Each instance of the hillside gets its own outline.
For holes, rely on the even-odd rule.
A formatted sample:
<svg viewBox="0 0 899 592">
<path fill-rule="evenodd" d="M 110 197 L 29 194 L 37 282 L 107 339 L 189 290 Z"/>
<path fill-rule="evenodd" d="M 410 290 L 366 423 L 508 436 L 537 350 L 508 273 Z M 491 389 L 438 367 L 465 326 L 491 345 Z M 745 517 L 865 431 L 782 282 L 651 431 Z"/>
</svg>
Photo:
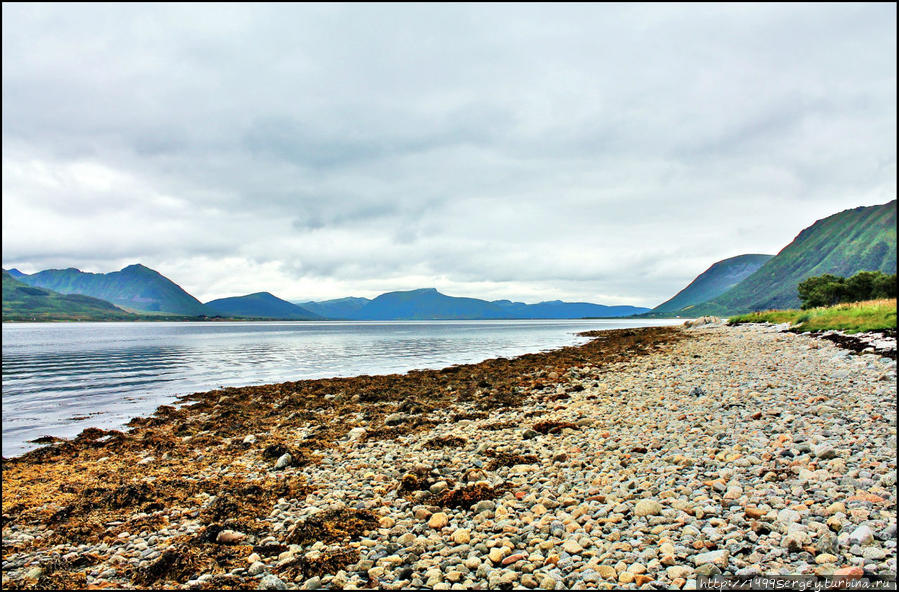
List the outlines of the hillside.
<svg viewBox="0 0 899 592">
<path fill-rule="evenodd" d="M 670 299 L 652 309 L 651 314 L 676 312 L 688 306 L 708 301 L 726 292 L 757 270 L 773 256 L 762 254 L 747 254 L 733 257 L 716 262 Z"/>
<path fill-rule="evenodd" d="M 717 314 L 734 314 L 758 310 L 798 308 L 800 304 L 797 293 L 797 284 L 809 277 L 827 273 L 847 277 L 864 270 L 895 273 L 897 261 L 896 218 L 896 199 L 886 204 L 846 210 L 818 221 L 801 232 L 790 244 L 732 289 L 717 297 L 687 310 L 690 315 Z"/>
<path fill-rule="evenodd" d="M 261 292 L 243 296 L 218 299 L 206 303 L 205 306 L 216 314 L 232 317 L 265 318 L 284 320 L 314 320 L 321 319 L 321 316 L 301 307 L 276 297 L 268 292 Z"/>
<path fill-rule="evenodd" d="M 66 295 L 42 288 L 33 287 L 15 279 L 8 271 L 2 270 L 2 321 L 37 321 L 60 320 L 85 321 L 136 320 L 138 316 L 120 309 L 106 301 L 82 295 Z"/>
<path fill-rule="evenodd" d="M 108 273 L 88 273 L 72 268 L 61 270 L 54 269 L 42 271 L 31 275 L 23 275 L 19 280 L 32 286 L 44 288 L 64 294 L 80 294 L 106 300 L 127 310 L 150 313 L 164 313 L 189 316 L 205 316 L 209 312 L 204 305 L 172 281 L 155 271 L 140 264 L 127 266 L 120 271 Z"/>
</svg>

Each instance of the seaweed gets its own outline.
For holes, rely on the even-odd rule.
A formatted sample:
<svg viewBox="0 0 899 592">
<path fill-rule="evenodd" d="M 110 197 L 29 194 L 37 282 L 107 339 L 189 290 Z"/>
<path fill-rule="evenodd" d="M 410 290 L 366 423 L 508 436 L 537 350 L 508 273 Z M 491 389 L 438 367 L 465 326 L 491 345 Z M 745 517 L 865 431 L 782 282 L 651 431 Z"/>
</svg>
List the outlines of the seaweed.
<svg viewBox="0 0 899 592">
<path fill-rule="evenodd" d="M 424 447 L 431 449 L 437 449 L 451 447 L 461 447 L 466 445 L 467 441 L 465 438 L 452 436 L 442 436 L 433 438 L 425 442 Z"/>
<path fill-rule="evenodd" d="M 285 566 L 279 574 L 293 580 L 307 579 L 317 576 L 321 576 L 334 573 L 358 562 L 359 558 L 358 550 L 341 548 L 334 550 L 327 549 L 297 557 Z"/>
<path fill-rule="evenodd" d="M 315 452 L 343 445 L 346 434 L 364 417 L 368 441 L 424 432 L 453 420 L 487 419 L 494 410 L 519 406 L 541 389 L 554 386 L 573 369 L 591 364 L 594 376 L 610 366 L 686 337 L 678 328 L 667 327 L 593 333 L 600 337 L 586 344 L 509 359 L 499 358 L 474 364 L 388 375 L 320 379 L 214 390 L 182 396 L 177 406 L 161 406 L 152 417 L 133 419 L 127 432 L 89 428 L 73 439 L 57 442 L 2 462 L 2 519 L 4 528 L 12 524 L 48 533 L 27 543 L 3 546 L 3 560 L 19 559 L 23 550 L 45 559 L 54 545 L 94 544 L 116 540 L 121 533 L 155 533 L 197 518 L 202 529 L 195 538 L 161 538 L 176 551 L 152 569 L 120 571 L 113 585 L 136 586 L 168 587 L 203 572 L 213 576 L 202 588 L 256 586 L 259 579 L 227 571 L 246 566 L 246 557 L 255 547 L 214 543 L 218 531 L 232 527 L 266 540 L 272 508 L 279 498 L 304 499 L 310 489 L 301 478 L 247 477 L 258 473 L 260 458 L 276 458 L 289 451 L 296 465 L 317 461 Z M 378 524 L 375 516 L 363 510 L 345 510 L 340 513 L 308 518 L 291 529 L 292 542 L 319 540 L 338 542 L 355 537 Z M 478 501 L 500 496 L 506 488 L 474 484 L 433 495 L 426 493 L 436 477 L 426 470 L 410 472 L 395 486 L 402 492 L 444 507 L 469 508 Z M 87 587 L 77 568 L 62 566 L 36 580 L 7 579 L 8 587 L 38 586 L 72 588 Z M 298 576 L 351 560 L 352 555 L 328 552 L 293 566 Z M 480 430 L 520 429 L 520 421 L 486 421 Z M 283 541 L 255 546 L 260 554 L 275 554 L 286 550 Z M 399 426 L 383 427 L 386 416 L 400 410 L 409 416 Z M 433 446 L 462 445 L 458 441 L 434 439 Z M 480 469 L 466 472 L 465 481 L 479 478 Z M 247 434 L 255 434 L 261 443 L 242 443 Z M 551 429 L 577 426 L 555 422 Z"/>
<path fill-rule="evenodd" d="M 532 429 L 542 434 L 555 434 L 559 433 L 564 429 L 580 429 L 577 425 L 569 422 L 549 421 L 543 421 L 545 422 L 540 422 L 534 425 Z"/>
<path fill-rule="evenodd" d="M 535 455 L 525 455 L 525 456 L 509 453 L 488 451 L 487 455 L 492 457 L 491 461 L 486 464 L 487 470 L 493 471 L 501 467 L 509 467 L 522 464 L 535 464 L 539 462 Z"/>
<path fill-rule="evenodd" d="M 287 539 L 288 543 L 305 545 L 320 541 L 326 543 L 342 542 L 363 535 L 367 532 L 378 527 L 379 521 L 373 513 L 366 510 L 340 509 L 319 512 L 295 524 L 288 532 Z"/>
<path fill-rule="evenodd" d="M 492 431 L 514 428 L 519 426 L 519 422 L 509 421 L 503 422 L 496 422 L 488 424 L 481 426 L 481 429 Z"/>
<path fill-rule="evenodd" d="M 448 490 L 441 494 L 434 500 L 434 504 L 448 508 L 461 508 L 467 510 L 479 502 L 485 500 L 492 500 L 509 490 L 509 486 L 503 484 L 495 488 L 482 484 L 475 484 L 456 489 Z"/>
</svg>

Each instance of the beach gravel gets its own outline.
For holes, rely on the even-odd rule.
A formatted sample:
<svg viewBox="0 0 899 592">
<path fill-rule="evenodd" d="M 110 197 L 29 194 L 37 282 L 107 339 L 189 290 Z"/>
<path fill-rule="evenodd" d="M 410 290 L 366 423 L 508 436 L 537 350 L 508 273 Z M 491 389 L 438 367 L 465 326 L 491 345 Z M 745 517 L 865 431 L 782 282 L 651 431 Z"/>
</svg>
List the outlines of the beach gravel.
<svg viewBox="0 0 899 592">
<path fill-rule="evenodd" d="M 875 354 L 850 354 L 828 341 L 760 325 L 728 327 L 713 323 L 669 330 L 678 336 L 634 355 L 548 368 L 535 355 L 531 378 L 517 387 L 515 404 L 483 407 L 474 389 L 447 405 L 368 403 L 381 414 L 366 416 L 365 400 L 341 437 L 312 447 L 318 429 L 314 412 L 285 404 L 277 413 L 307 413 L 309 424 L 286 433 L 257 429 L 215 443 L 225 455 L 193 478 L 201 482 L 214 472 L 235 480 L 233 487 L 207 491 L 195 486 L 190 498 L 169 507 L 155 507 L 142 497 L 149 489 L 122 490 L 102 503 L 133 503 L 145 516 L 102 525 L 109 533 L 86 542 L 62 538 L 46 526 L 57 506 L 29 513 L 15 507 L 10 495 L 25 499 L 25 484 L 9 490 L 4 478 L 3 588 L 52 584 L 55 576 L 76 587 L 247 587 L 263 589 L 538 588 L 542 589 L 679 588 L 693 586 L 698 575 L 896 573 L 896 389 L 894 360 Z M 265 512 L 235 525 L 227 516 L 252 500 Z M 142 457 L 162 457 L 148 442 Z M 258 490 L 237 479 L 251 479 L 266 486 Z M 334 397 L 352 401 L 353 392 L 334 392 Z M 195 430 L 189 439 L 210 438 Z M 198 446 L 190 454 L 209 454 Z"/>
</svg>

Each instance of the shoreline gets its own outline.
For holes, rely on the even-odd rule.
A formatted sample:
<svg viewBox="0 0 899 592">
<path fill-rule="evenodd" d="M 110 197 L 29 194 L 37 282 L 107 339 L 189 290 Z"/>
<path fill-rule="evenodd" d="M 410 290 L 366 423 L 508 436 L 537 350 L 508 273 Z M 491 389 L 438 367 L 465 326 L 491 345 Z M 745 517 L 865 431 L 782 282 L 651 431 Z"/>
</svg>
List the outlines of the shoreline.
<svg viewBox="0 0 899 592">
<path fill-rule="evenodd" d="M 552 320 L 509 321 L 404 321 L 332 322 L 326 325 L 301 322 L 202 323 L 184 328 L 188 336 L 202 335 L 201 345 L 181 349 L 178 357 L 194 359 L 192 366 L 160 370 L 164 376 L 142 374 L 120 362 L 106 366 L 92 356 L 78 372 L 79 386 L 64 395 L 73 403 L 70 408 L 51 409 L 48 415 L 30 410 L 28 391 L 42 398 L 42 404 L 53 405 L 59 382 L 53 378 L 66 369 L 51 355 L 31 347 L 29 343 L 60 340 L 59 352 L 74 350 L 71 359 L 81 359 L 96 346 L 79 349 L 78 343 L 88 338 L 103 343 L 95 345 L 112 358 L 128 359 L 145 334 L 158 347 L 182 347 L 182 339 L 170 337 L 179 325 L 175 323 L 127 325 L 105 323 L 88 325 L 76 323 L 65 326 L 38 324 L 4 325 L 4 374 L 9 366 L 10 374 L 4 376 L 4 458 L 16 457 L 39 446 L 34 440 L 50 438 L 71 439 L 88 427 L 123 430 L 130 419 L 149 416 L 159 405 L 173 405 L 184 395 L 218 388 L 273 384 L 284 381 L 355 376 L 361 374 L 394 374 L 416 369 L 439 369 L 452 364 L 472 364 L 494 357 L 509 357 L 583 343 L 590 339 L 575 335 L 581 331 L 661 325 L 675 321 L 626 321 L 614 320 L 592 321 Z M 366 352 L 347 351 L 347 355 L 326 358 L 310 354 L 288 352 L 279 359 L 257 353 L 259 346 L 271 343 L 314 351 L 348 339 L 366 347 Z M 390 337 L 397 332 L 409 332 L 410 336 L 426 338 L 436 332 L 447 338 L 408 357 L 404 351 L 392 352 Z M 140 363 L 154 365 L 174 362 L 151 351 Z M 43 366 L 33 380 L 21 380 L 18 375 L 35 363 Z M 205 336 L 216 328 L 236 337 L 208 342 Z M 115 384 L 116 376 L 125 381 L 142 380 L 135 392 Z M 478 346 L 478 337 L 471 341 L 471 327 L 486 331 L 485 343 Z M 92 403 L 95 393 L 108 392 L 109 405 Z M 257 351 L 246 356 L 233 354 L 242 346 Z M 371 350 L 380 340 L 385 345 L 377 351 Z M 39 395 L 45 384 L 51 392 Z M 40 358 L 29 359 L 32 351 Z M 237 364 L 221 364 L 230 359 Z M 53 326 L 64 332 L 51 331 Z M 117 346 L 120 339 L 126 347 Z"/>
<path fill-rule="evenodd" d="M 390 587 L 394 585 L 568 587 L 572 584 L 684 584 L 705 565 L 734 574 L 745 558 L 729 551 L 726 525 L 737 525 L 755 537 L 793 538 L 816 551 L 817 524 L 816 501 L 803 510 L 763 508 L 755 522 L 771 524 L 764 535 L 722 513 L 745 496 L 735 474 L 752 472 L 739 458 L 752 458 L 781 476 L 802 462 L 805 472 L 839 471 L 808 450 L 817 434 L 782 441 L 797 445 L 799 453 L 788 457 L 753 441 L 725 453 L 718 438 L 722 468 L 689 478 L 704 462 L 660 420 L 678 422 L 712 408 L 726 415 L 753 403 L 765 415 L 784 389 L 777 368 L 764 368 L 774 383 L 738 397 L 740 406 L 722 408 L 720 394 L 688 380 L 708 356 L 738 367 L 745 348 L 729 349 L 744 337 L 759 347 L 773 346 L 817 365 L 825 352 L 853 370 L 853 360 L 828 343 L 760 328 L 656 328 L 604 330 L 589 343 L 542 353 L 398 375 L 324 379 L 189 394 L 179 409 L 163 405 L 154 416 L 132 420 L 130 433 L 89 429 L 77 437 L 3 462 L 3 586 L 128 587 L 246 587 L 269 586 Z M 881 481 L 871 481 L 866 521 L 849 500 L 842 513 L 844 523 L 887 521 L 895 531 L 895 489 L 885 495 Z M 891 391 L 895 410 L 895 382 L 877 381 L 882 363 L 859 370 L 865 389 Z M 708 500 L 683 499 L 673 476 L 696 482 Z M 859 558 L 895 568 L 895 546 L 864 555 Z M 849 545 L 843 557 L 809 565 L 834 571 L 854 566 Z M 686 547 L 664 527 L 678 523 L 700 547 Z M 879 467 L 886 462 L 882 443 L 866 451 Z M 785 510 L 799 514 L 780 534 L 779 516 Z M 639 423 L 641 414 L 657 415 L 654 431 Z M 835 397 L 834 380 L 815 379 L 817 385 Z M 645 376 L 654 376 L 662 391 L 654 393 Z M 753 563 L 766 566 L 778 564 L 777 555 Z M 638 544 L 631 528 L 648 528 Z M 858 382 L 850 371 L 835 382 Z M 700 550 L 714 559 L 697 565 Z M 798 471 L 806 486 L 818 479 Z M 687 386 L 710 390 L 693 395 Z M 791 399 L 785 410 L 802 409 Z M 777 414 L 768 423 L 784 422 Z"/>
</svg>

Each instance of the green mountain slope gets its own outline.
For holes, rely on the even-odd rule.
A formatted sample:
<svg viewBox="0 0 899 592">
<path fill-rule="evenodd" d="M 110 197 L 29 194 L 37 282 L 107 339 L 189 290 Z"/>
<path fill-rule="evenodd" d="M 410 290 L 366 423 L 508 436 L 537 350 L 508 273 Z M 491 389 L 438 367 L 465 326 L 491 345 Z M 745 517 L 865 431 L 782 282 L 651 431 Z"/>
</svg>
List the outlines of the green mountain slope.
<svg viewBox="0 0 899 592">
<path fill-rule="evenodd" d="M 747 254 L 737 256 L 716 262 L 672 298 L 652 309 L 651 313 L 663 313 L 679 311 L 688 306 L 708 301 L 728 291 L 757 270 L 773 256 L 762 254 Z"/>
<path fill-rule="evenodd" d="M 799 308 L 800 303 L 797 293 L 797 284 L 809 277 L 827 273 L 847 277 L 864 270 L 896 273 L 897 259 L 896 220 L 898 203 L 894 200 L 882 205 L 850 209 L 820 220 L 804 230 L 787 246 L 752 274 L 726 293 L 685 311 L 691 315 L 714 314 L 734 314 L 758 310 Z"/>
<path fill-rule="evenodd" d="M 84 321 L 133 320 L 138 316 L 122 310 L 107 301 L 76 294 L 66 295 L 42 288 L 32 287 L 16 279 L 4 269 L 2 275 L 2 321 L 38 321 L 61 320 Z"/>
<path fill-rule="evenodd" d="M 127 266 L 120 271 L 103 274 L 99 273 L 86 273 L 73 268 L 61 270 L 52 269 L 21 277 L 19 280 L 32 286 L 50 289 L 63 294 L 80 294 L 109 301 L 116 305 L 129 310 L 151 313 L 164 313 L 189 316 L 204 316 L 209 312 L 204 305 L 172 281 L 155 271 L 140 264 Z"/>
<path fill-rule="evenodd" d="M 296 320 L 313 320 L 320 319 L 320 316 L 301 307 L 276 297 L 267 291 L 243 296 L 218 299 L 205 303 L 206 307 L 223 316 Z"/>
</svg>

